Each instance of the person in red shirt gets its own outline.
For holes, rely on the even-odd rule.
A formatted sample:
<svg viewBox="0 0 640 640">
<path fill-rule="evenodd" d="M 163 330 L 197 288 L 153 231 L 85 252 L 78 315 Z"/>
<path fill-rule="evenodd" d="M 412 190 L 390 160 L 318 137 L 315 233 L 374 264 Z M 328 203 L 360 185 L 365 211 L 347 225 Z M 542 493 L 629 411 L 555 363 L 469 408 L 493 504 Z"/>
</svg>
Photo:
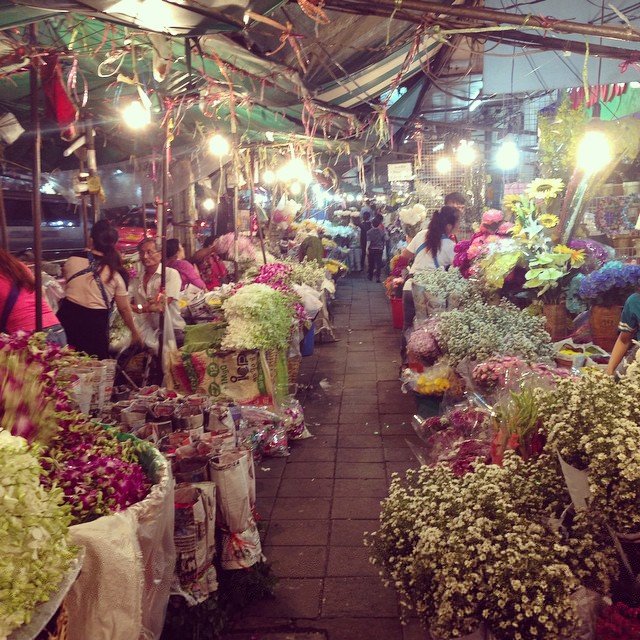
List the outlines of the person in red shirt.
<svg viewBox="0 0 640 640">
<path fill-rule="evenodd" d="M 0 333 L 12 333 L 22 330 L 29 332 L 36 331 L 36 306 L 35 279 L 29 268 L 5 250 L 0 249 Z M 62 345 L 66 345 L 66 335 L 58 319 L 43 297 L 42 302 L 42 325 L 48 341 Z"/>
</svg>

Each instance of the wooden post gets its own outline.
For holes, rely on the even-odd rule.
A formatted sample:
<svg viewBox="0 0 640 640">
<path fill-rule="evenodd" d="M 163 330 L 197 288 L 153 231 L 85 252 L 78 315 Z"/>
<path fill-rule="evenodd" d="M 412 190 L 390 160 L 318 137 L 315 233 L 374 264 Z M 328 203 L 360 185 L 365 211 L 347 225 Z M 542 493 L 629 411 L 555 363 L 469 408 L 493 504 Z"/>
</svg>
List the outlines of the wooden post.
<svg viewBox="0 0 640 640">
<path fill-rule="evenodd" d="M 39 109 L 39 79 L 38 58 L 32 55 L 30 69 L 30 95 L 31 127 L 34 135 L 33 150 L 32 181 L 32 203 L 34 234 L 34 240 L 33 244 L 34 254 L 36 313 L 35 324 L 37 332 L 43 329 L 42 300 L 43 296 L 42 285 L 42 218 L 40 185 L 41 181 L 41 131 Z M 35 49 L 37 38 L 37 25 L 33 23 L 30 27 L 31 39 L 31 45 Z"/>
<path fill-rule="evenodd" d="M 158 224 L 158 229 L 161 235 L 161 279 L 160 290 L 163 295 L 165 292 L 166 281 L 167 241 L 167 225 L 168 183 L 170 156 L 171 141 L 172 137 L 172 119 L 169 113 L 166 114 L 165 137 L 163 147 L 161 183 L 161 201 L 158 208 L 159 217 Z M 164 310 L 160 315 L 158 356 L 161 369 L 164 374 L 163 357 L 164 327 L 165 315 Z"/>
<path fill-rule="evenodd" d="M 250 194 L 250 220 L 255 210 L 254 179 L 254 149 L 249 149 L 249 157 L 250 171 L 249 182 L 251 191 Z M 264 239 L 264 237 L 259 214 L 256 211 L 256 216 L 257 230 L 260 242 L 263 259 L 264 263 L 267 263 Z"/>
<path fill-rule="evenodd" d="M 2 180 L 0 177 L 0 226 L 1 242 L 1 246 L 5 251 L 9 251 L 9 240 L 7 224 L 6 217 L 6 212 L 4 202 L 4 197 L 2 189 Z"/>
</svg>

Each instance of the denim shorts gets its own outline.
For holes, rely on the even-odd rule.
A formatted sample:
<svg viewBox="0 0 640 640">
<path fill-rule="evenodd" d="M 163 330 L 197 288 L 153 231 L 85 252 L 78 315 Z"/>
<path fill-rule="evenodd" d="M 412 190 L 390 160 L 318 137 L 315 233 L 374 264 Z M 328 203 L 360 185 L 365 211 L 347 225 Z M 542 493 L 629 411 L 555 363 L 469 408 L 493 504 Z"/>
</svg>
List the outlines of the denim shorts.
<svg viewBox="0 0 640 640">
<path fill-rule="evenodd" d="M 62 347 L 67 346 L 67 338 L 64 329 L 61 324 L 55 324 L 43 330 L 46 335 L 46 341 L 50 343 L 58 345 Z"/>
</svg>

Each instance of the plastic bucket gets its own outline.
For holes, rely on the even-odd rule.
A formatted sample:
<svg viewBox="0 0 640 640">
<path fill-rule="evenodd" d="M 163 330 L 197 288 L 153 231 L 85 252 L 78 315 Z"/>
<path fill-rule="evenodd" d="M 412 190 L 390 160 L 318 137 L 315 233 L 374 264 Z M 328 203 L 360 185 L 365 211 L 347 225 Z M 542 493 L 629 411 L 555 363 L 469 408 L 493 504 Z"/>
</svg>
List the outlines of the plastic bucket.
<svg viewBox="0 0 640 640">
<path fill-rule="evenodd" d="M 305 334 L 303 339 L 300 344 L 300 350 L 302 356 L 309 356 L 313 355 L 314 351 L 315 326 L 312 324 L 309 330 Z"/>
<path fill-rule="evenodd" d="M 393 297 L 390 298 L 392 317 L 392 324 L 394 329 L 402 329 L 404 322 L 403 310 L 402 297 Z"/>
</svg>

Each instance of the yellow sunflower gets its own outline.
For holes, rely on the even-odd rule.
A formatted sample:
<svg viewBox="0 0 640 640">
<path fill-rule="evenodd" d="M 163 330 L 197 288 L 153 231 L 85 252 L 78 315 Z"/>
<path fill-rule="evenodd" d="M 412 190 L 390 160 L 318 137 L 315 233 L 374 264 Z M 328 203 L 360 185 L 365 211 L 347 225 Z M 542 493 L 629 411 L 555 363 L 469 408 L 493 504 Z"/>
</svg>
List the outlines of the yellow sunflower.
<svg viewBox="0 0 640 640">
<path fill-rule="evenodd" d="M 585 260 L 585 251 L 581 250 L 573 249 L 565 245 L 556 245 L 553 250 L 555 253 L 569 255 L 570 257 L 570 264 L 572 268 L 578 268 L 584 264 Z"/>
<path fill-rule="evenodd" d="M 510 194 L 504 196 L 503 201 L 503 210 L 507 210 L 512 212 L 516 212 L 518 206 L 521 202 L 522 195 Z"/>
<path fill-rule="evenodd" d="M 522 225 L 520 222 L 516 222 L 512 228 L 511 230 L 511 234 L 515 237 L 519 236 L 522 232 Z"/>
<path fill-rule="evenodd" d="M 537 220 L 544 228 L 550 229 L 556 227 L 559 222 L 559 218 L 555 214 L 543 214 L 538 217 Z"/>
<path fill-rule="evenodd" d="M 530 199 L 537 200 L 549 200 L 556 197 L 563 189 L 565 185 L 561 179 L 557 178 L 535 178 L 528 186 L 525 192 Z"/>
</svg>

